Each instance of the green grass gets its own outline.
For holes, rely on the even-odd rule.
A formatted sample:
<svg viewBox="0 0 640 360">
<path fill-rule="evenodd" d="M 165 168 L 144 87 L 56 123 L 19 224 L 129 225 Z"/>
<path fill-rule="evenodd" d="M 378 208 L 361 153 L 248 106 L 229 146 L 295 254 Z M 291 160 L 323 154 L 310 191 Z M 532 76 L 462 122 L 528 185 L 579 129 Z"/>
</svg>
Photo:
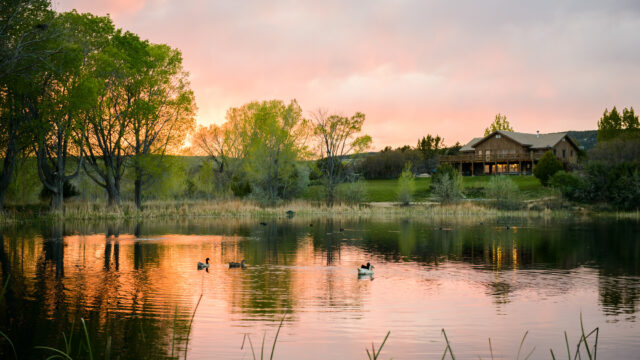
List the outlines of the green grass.
<svg viewBox="0 0 640 360">
<path fill-rule="evenodd" d="M 391 179 L 387 180 L 364 180 L 367 191 L 366 202 L 393 202 L 398 201 L 398 197 L 397 193 L 398 183 L 398 179 Z M 543 187 L 538 179 L 533 176 L 508 176 L 518 187 L 521 190 L 523 199 L 526 200 L 542 198 L 553 195 L 553 190 Z M 484 198 L 484 189 L 489 183 L 491 176 L 464 176 L 462 182 L 466 198 Z M 415 178 L 416 190 L 414 194 L 414 201 L 426 201 L 430 199 L 430 178 Z M 309 187 L 302 197 L 306 200 L 321 200 L 323 188 L 319 185 L 315 185 Z"/>
</svg>

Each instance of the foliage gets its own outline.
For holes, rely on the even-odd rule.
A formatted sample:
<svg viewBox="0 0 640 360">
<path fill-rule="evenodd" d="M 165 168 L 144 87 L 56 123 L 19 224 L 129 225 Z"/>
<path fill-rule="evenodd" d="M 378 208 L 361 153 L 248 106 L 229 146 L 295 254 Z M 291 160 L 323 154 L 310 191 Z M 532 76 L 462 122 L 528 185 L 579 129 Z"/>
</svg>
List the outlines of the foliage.
<svg viewBox="0 0 640 360">
<path fill-rule="evenodd" d="M 66 199 L 80 195 L 80 192 L 77 188 L 73 183 L 69 181 L 65 181 L 63 188 L 63 197 Z M 49 201 L 52 199 L 53 193 L 49 188 L 43 186 L 38 197 L 42 200 Z"/>
<path fill-rule="evenodd" d="M 272 100 L 260 102 L 253 102 L 245 105 L 241 108 L 231 110 L 241 123 L 241 135 L 243 152 L 245 156 L 243 163 L 243 168 L 251 184 L 252 195 L 267 204 L 275 205 L 277 200 L 281 198 L 289 198 L 296 195 L 300 190 L 299 184 L 303 180 L 304 170 L 296 165 L 297 161 L 306 157 L 307 153 L 305 143 L 308 133 L 308 124 L 302 117 L 302 110 L 294 99 L 287 105 L 281 100 Z"/>
<path fill-rule="evenodd" d="M 564 170 L 560 170 L 550 177 L 548 184 L 552 187 L 558 189 L 563 195 L 565 197 L 570 200 L 577 201 L 585 200 L 586 192 L 585 184 L 581 177 L 577 176 L 572 173 L 566 172 Z"/>
<path fill-rule="evenodd" d="M 633 107 L 623 109 L 622 116 L 615 107 L 609 112 L 606 108 L 601 118 L 598 122 L 598 142 L 608 141 L 623 136 L 637 136 L 640 131 L 640 124 L 638 116 L 635 113 Z"/>
<path fill-rule="evenodd" d="M 398 183 L 398 190 L 397 188 L 398 200 L 404 205 L 409 205 L 413 198 L 415 190 L 415 181 L 413 173 L 411 170 L 412 166 L 411 162 L 407 162 L 399 178 Z"/>
<path fill-rule="evenodd" d="M 520 203 L 520 191 L 515 183 L 511 179 L 509 176 L 499 175 L 492 176 L 485 190 L 486 197 L 493 200 L 496 207 L 500 209 L 515 209 L 519 207 Z"/>
<path fill-rule="evenodd" d="M 417 144 L 416 149 L 421 152 L 424 160 L 429 159 L 433 157 L 438 154 L 444 145 L 444 139 L 437 135 L 433 136 L 429 134 L 427 136 L 420 139 Z"/>
<path fill-rule="evenodd" d="M 344 186 L 338 187 L 337 192 L 337 199 L 342 203 L 349 205 L 360 205 L 366 199 L 368 194 L 367 189 L 367 184 L 362 179 L 358 179 L 353 181 L 342 184 Z"/>
<path fill-rule="evenodd" d="M 187 136 L 195 126 L 194 114 L 196 109 L 194 94 L 190 89 L 187 73 L 182 69 L 182 56 L 180 51 L 163 44 L 152 44 L 147 41 L 143 41 L 136 35 L 128 33 L 120 39 L 121 49 L 126 55 L 126 61 L 133 73 L 123 85 L 129 104 L 126 114 L 130 123 L 125 139 L 131 149 L 135 174 L 135 200 L 137 207 L 141 209 L 143 182 L 150 179 L 146 166 L 150 155 L 162 155 L 158 157 L 150 157 L 160 161 L 166 152 L 179 150 Z"/>
<path fill-rule="evenodd" d="M 533 172 L 534 176 L 539 179 L 541 183 L 547 187 L 549 178 L 558 171 L 563 170 L 563 165 L 561 161 L 554 155 L 552 151 L 547 151 L 534 167 Z"/>
<path fill-rule="evenodd" d="M 371 137 L 368 135 L 358 135 L 362 130 L 365 118 L 365 114 L 358 112 L 350 117 L 335 115 L 328 115 L 326 111 L 318 110 L 313 116 L 313 134 L 316 141 L 318 152 L 323 162 L 319 169 L 322 170 L 324 177 L 324 184 L 326 191 L 326 202 L 329 207 L 333 206 L 334 202 L 336 186 L 340 183 L 345 181 L 348 173 L 347 168 L 352 166 L 352 161 L 342 161 L 346 156 L 363 152 L 371 145 Z"/>
<path fill-rule="evenodd" d="M 439 200 L 443 203 L 452 203 L 462 199 L 462 182 L 461 175 L 451 166 L 447 164 L 441 164 L 437 169 L 431 180 L 431 193 Z"/>
<path fill-rule="evenodd" d="M 486 136 L 494 132 L 499 130 L 510 131 L 514 131 L 507 119 L 505 115 L 501 115 L 499 112 L 495 117 L 493 122 L 490 125 L 490 126 L 485 129 L 484 136 Z"/>
<path fill-rule="evenodd" d="M 439 136 L 433 136 L 429 134 L 425 137 L 421 138 L 415 148 L 408 145 L 394 149 L 390 147 L 385 147 L 382 151 L 367 156 L 358 162 L 356 171 L 366 179 L 395 179 L 399 177 L 407 162 L 412 162 L 412 171 L 417 174 L 427 173 L 431 173 L 435 172 L 438 162 L 438 155 L 453 155 L 459 152 L 461 145 L 458 143 L 450 147 L 446 147 L 443 139 Z"/>
</svg>

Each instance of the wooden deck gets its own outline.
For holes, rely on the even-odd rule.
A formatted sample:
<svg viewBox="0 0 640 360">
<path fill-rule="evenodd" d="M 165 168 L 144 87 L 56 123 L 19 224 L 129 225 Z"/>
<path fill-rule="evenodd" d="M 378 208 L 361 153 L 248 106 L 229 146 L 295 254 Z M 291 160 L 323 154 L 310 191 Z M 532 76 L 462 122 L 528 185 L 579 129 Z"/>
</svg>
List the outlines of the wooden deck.
<svg viewBox="0 0 640 360">
<path fill-rule="evenodd" d="M 438 157 L 441 163 L 457 164 L 460 163 L 514 163 L 538 160 L 542 155 L 542 154 L 486 154 L 481 155 L 475 154 L 461 154 L 457 155 L 446 155 Z"/>
</svg>

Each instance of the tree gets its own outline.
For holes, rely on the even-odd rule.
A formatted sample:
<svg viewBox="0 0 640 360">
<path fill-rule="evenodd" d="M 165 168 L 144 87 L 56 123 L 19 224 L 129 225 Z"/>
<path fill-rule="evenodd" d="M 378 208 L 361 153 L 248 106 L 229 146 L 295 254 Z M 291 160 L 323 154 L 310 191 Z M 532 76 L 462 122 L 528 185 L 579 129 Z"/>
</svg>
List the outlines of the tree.
<svg viewBox="0 0 640 360">
<path fill-rule="evenodd" d="M 417 144 L 416 149 L 420 151 L 422 155 L 425 160 L 432 158 L 439 153 L 439 152 L 444 146 L 444 139 L 437 135 L 435 137 L 427 133 L 427 136 L 420 139 Z"/>
<path fill-rule="evenodd" d="M 326 111 L 322 110 L 318 110 L 313 115 L 313 133 L 316 140 L 319 153 L 324 162 L 322 168 L 326 193 L 326 200 L 327 206 L 331 207 L 334 205 L 336 188 L 338 184 L 345 181 L 347 173 L 345 167 L 352 166 L 353 161 L 342 161 L 346 156 L 359 153 L 367 149 L 371 143 L 371 137 L 368 135 L 360 135 L 365 118 L 365 114 L 358 112 L 350 117 L 335 115 L 328 115 Z"/>
<path fill-rule="evenodd" d="M 628 138 L 636 136 L 640 130 L 640 124 L 638 116 L 635 113 L 633 107 L 623 109 L 622 115 L 619 113 L 615 106 L 614 106 L 610 113 L 607 108 L 598 122 L 598 134 L 597 136 L 598 142 L 608 141 L 622 136 Z"/>
<path fill-rule="evenodd" d="M 241 118 L 233 107 L 227 113 L 225 124 L 219 125 L 213 124 L 208 127 L 200 126 L 194 134 L 192 138 L 192 149 L 195 154 L 208 156 L 213 165 L 205 167 L 211 169 L 215 174 L 215 184 L 218 192 L 223 192 L 231 190 L 234 177 L 238 177 L 242 169 L 242 161 L 245 156 L 244 141 L 243 142 Z"/>
<path fill-rule="evenodd" d="M 495 131 L 501 130 L 508 131 L 514 131 L 507 119 L 505 115 L 501 115 L 499 112 L 495 117 L 493 122 L 491 123 L 489 127 L 485 129 L 484 137 L 490 134 Z"/>
<path fill-rule="evenodd" d="M 415 191 L 415 181 L 413 173 L 411 170 L 412 166 L 411 162 L 407 162 L 401 175 L 398 180 L 398 188 L 397 192 L 399 201 L 404 205 L 409 205 L 413 198 L 413 195 Z"/>
<path fill-rule="evenodd" d="M 608 140 L 614 138 L 619 135 L 620 131 L 623 129 L 623 125 L 622 118 L 617 110 L 615 106 L 614 106 L 610 113 L 606 108 L 598 124 L 598 131 L 597 138 L 599 142 Z"/>
<path fill-rule="evenodd" d="M 108 206 L 112 208 L 119 207 L 121 200 L 120 192 L 122 178 L 125 170 L 125 162 L 127 158 L 127 149 L 124 137 L 130 129 L 130 120 L 128 113 L 131 108 L 131 104 L 124 89 L 125 83 L 131 74 L 120 40 L 124 36 L 119 30 L 109 36 L 109 44 L 100 52 L 93 57 L 92 70 L 95 77 L 101 85 L 98 91 L 97 104 L 88 115 L 85 130 L 83 134 L 83 144 L 85 156 L 83 167 L 88 176 L 97 184 L 106 190 L 108 198 Z"/>
<path fill-rule="evenodd" d="M 55 50 L 42 45 L 59 34 L 49 30 L 49 23 L 55 14 L 50 8 L 50 2 L 46 0 L 5 0 L 0 2 L 0 157 L 2 157 L 2 167 L 0 171 L 0 212 L 3 212 L 4 198 L 11 181 L 18 154 L 28 145 L 29 137 L 25 127 L 36 115 L 28 111 L 26 107 L 27 103 L 26 95 L 33 89 L 33 83 L 38 77 L 43 67 L 47 65 L 50 56 Z"/>
<path fill-rule="evenodd" d="M 552 176 L 557 172 L 563 169 L 563 165 L 561 161 L 554 155 L 552 151 L 547 151 L 534 167 L 533 172 L 534 176 L 539 179 L 543 186 L 547 186 L 550 178 Z"/>
<path fill-rule="evenodd" d="M 237 110 L 242 119 L 241 136 L 244 143 L 242 147 L 246 156 L 243 164 L 246 173 L 251 182 L 253 194 L 266 202 L 275 206 L 277 199 L 292 195 L 295 189 L 299 189 L 297 185 L 299 180 L 303 180 L 296 162 L 300 159 L 308 157 L 305 142 L 308 136 L 308 122 L 302 118 L 302 111 L 296 100 L 292 100 L 288 105 L 278 99 L 260 102 L 252 102 Z"/>
<path fill-rule="evenodd" d="M 82 134 L 87 113 L 96 105 L 98 85 L 88 69 L 89 58 L 108 42 L 107 34 L 113 29 L 108 18 L 95 17 L 89 14 L 80 14 L 73 12 L 59 14 L 51 26 L 58 29 L 64 34 L 52 45 L 61 50 L 51 58 L 52 67 L 41 75 L 39 94 L 34 95 L 31 112 L 39 114 L 32 128 L 35 138 L 34 144 L 39 178 L 50 195 L 52 211 L 61 211 L 63 207 L 64 185 L 79 174 L 83 162 L 82 149 Z M 75 169 L 68 173 L 67 168 L 70 161 L 75 161 Z"/>
<path fill-rule="evenodd" d="M 450 164 L 441 164 L 437 169 L 431 180 L 430 189 L 432 194 L 443 203 L 450 203 L 455 202 L 462 198 L 462 181 L 461 176 Z"/>
<path fill-rule="evenodd" d="M 167 150 L 176 150 L 183 145 L 187 134 L 192 131 L 195 125 L 194 113 L 196 107 L 193 93 L 189 87 L 188 74 L 182 69 L 182 57 L 180 51 L 165 45 L 158 45 L 140 40 L 138 36 L 127 32 L 122 37 L 118 37 L 121 49 L 126 55 L 126 61 L 132 73 L 124 83 L 124 90 L 129 108 L 127 112 L 131 129 L 124 138 L 132 149 L 134 174 L 135 202 L 138 209 L 142 207 L 142 191 L 144 179 L 150 175 L 145 170 L 149 161 L 161 161 Z"/>
</svg>

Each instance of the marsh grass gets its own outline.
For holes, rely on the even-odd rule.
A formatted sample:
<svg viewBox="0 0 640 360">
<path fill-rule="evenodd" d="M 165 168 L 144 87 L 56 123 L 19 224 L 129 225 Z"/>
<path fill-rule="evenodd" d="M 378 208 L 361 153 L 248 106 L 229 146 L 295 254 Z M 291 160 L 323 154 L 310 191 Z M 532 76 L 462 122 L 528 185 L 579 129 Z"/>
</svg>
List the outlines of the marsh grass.
<svg viewBox="0 0 640 360">
<path fill-rule="evenodd" d="M 269 359 L 273 360 L 276 345 L 279 334 L 282 327 L 285 319 L 288 312 L 285 312 L 279 324 L 272 346 L 271 353 Z M 245 340 L 248 340 L 252 355 L 254 360 L 258 360 L 257 359 L 255 352 L 251 339 L 250 334 L 246 333 L 245 332 L 240 350 L 244 350 Z M 266 331 L 262 339 L 260 356 L 260 360 L 264 360 L 264 348 L 266 336 Z"/>
<path fill-rule="evenodd" d="M 393 218 L 397 217 L 412 218 L 456 219 L 460 217 L 482 219 L 504 217 L 527 218 L 569 218 L 574 216 L 574 212 L 569 209 L 550 210 L 546 209 L 525 209 L 511 210 L 494 208 L 485 203 L 468 201 L 451 204 L 441 204 L 432 202 L 412 203 L 408 206 L 403 206 L 399 203 L 368 203 L 328 207 L 323 203 L 298 200 L 280 203 L 274 207 L 264 207 L 250 200 L 224 200 L 220 201 L 198 200 L 187 200 L 183 201 L 148 201 L 140 212 L 132 203 L 123 203 L 119 209 L 109 209 L 102 204 L 91 202 L 70 202 L 66 204 L 64 214 L 43 212 L 21 212 L 14 210 L 0 216 L 0 222 L 6 224 L 30 221 L 53 221 L 62 219 L 79 221 L 92 220 L 120 220 L 208 218 L 284 218 L 288 210 L 294 211 L 297 218 L 342 217 Z"/>
</svg>

